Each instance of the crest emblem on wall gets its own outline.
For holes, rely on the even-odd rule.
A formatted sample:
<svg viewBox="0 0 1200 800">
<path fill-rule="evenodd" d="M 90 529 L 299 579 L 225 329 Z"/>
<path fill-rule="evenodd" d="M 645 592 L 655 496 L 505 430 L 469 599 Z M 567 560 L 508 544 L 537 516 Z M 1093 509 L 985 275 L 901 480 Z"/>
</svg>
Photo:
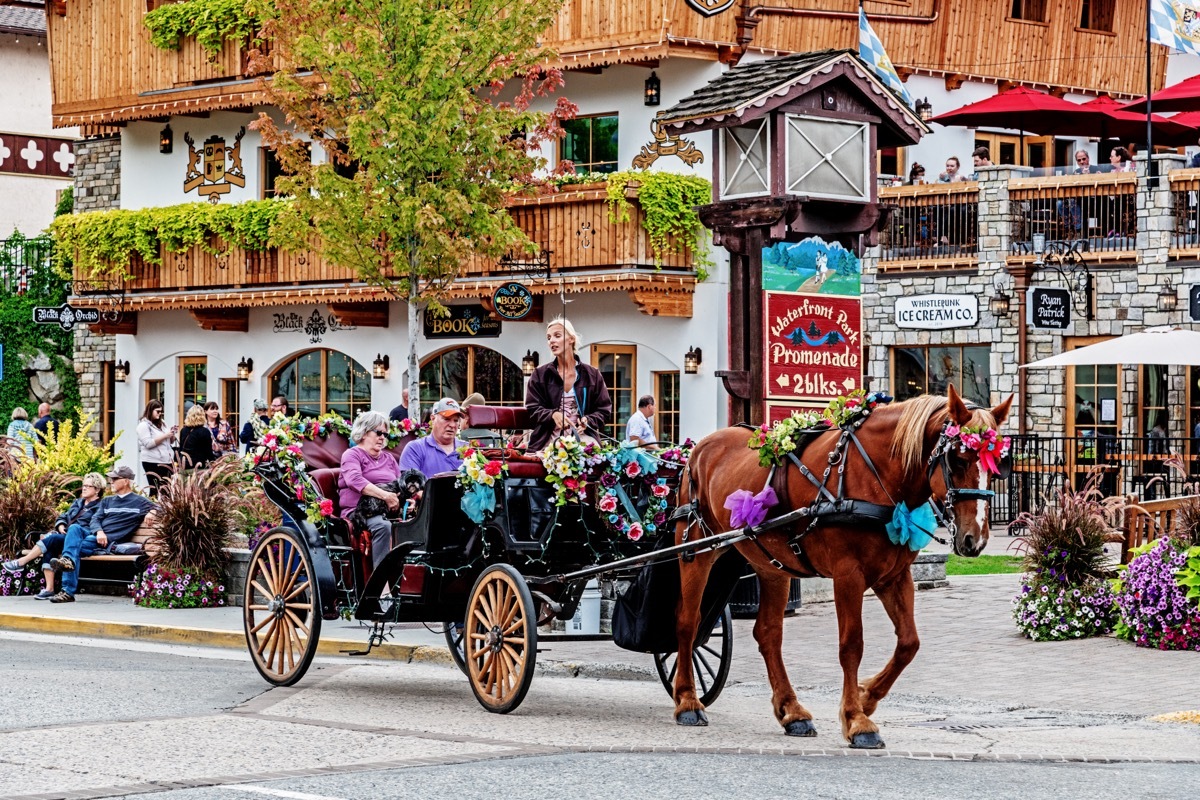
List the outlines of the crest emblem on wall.
<svg viewBox="0 0 1200 800">
<path fill-rule="evenodd" d="M 221 196 L 230 192 L 233 186 L 245 187 L 245 179 L 240 149 L 240 143 L 246 131 L 243 126 L 237 134 L 232 146 L 227 146 L 223 137 L 215 135 L 208 138 L 201 148 L 197 148 L 189 133 L 185 133 L 184 140 L 187 144 L 189 161 L 184 182 L 184 193 L 196 190 L 198 194 L 213 203 L 218 203 Z"/>
<path fill-rule="evenodd" d="M 710 17 L 720 13 L 728 9 L 734 5 L 734 0 L 685 0 L 686 4 L 694 10 L 706 17 Z"/>
</svg>

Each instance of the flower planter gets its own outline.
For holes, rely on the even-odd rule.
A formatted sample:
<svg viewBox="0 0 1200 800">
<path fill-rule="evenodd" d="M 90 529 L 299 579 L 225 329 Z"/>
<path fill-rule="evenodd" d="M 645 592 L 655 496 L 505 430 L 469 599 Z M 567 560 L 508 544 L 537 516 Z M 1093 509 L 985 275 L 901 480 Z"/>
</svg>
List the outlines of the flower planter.
<svg viewBox="0 0 1200 800">
<path fill-rule="evenodd" d="M 251 554 L 251 550 L 238 548 L 227 548 L 226 552 L 229 559 L 225 567 L 224 580 L 226 603 L 230 606 L 242 606 L 244 590 L 246 576 Z"/>
</svg>

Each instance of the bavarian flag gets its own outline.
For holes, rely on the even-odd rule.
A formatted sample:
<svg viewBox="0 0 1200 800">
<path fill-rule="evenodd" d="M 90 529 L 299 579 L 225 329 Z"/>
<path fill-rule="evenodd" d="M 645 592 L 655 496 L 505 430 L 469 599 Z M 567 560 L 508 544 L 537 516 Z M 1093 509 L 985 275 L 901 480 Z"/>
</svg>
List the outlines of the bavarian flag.
<svg viewBox="0 0 1200 800">
<path fill-rule="evenodd" d="M 1200 0 L 1150 0 L 1150 40 L 1177 50 L 1200 55 Z"/>
<path fill-rule="evenodd" d="M 898 94 L 909 106 L 913 106 L 913 100 L 896 71 L 884 48 L 883 44 L 871 27 L 861 4 L 859 10 L 859 56 L 872 67 L 876 74 L 887 86 Z"/>
</svg>

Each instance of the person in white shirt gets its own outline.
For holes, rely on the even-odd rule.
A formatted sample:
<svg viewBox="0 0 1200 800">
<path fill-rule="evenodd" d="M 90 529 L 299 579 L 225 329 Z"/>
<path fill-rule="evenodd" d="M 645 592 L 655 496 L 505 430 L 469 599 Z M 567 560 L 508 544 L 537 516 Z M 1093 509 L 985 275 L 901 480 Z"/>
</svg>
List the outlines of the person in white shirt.
<svg viewBox="0 0 1200 800">
<path fill-rule="evenodd" d="M 649 421 L 655 413 L 655 401 L 653 396 L 645 395 L 638 400 L 638 410 L 633 413 L 627 422 L 626 439 L 648 449 L 657 449 L 656 437 Z"/>
</svg>

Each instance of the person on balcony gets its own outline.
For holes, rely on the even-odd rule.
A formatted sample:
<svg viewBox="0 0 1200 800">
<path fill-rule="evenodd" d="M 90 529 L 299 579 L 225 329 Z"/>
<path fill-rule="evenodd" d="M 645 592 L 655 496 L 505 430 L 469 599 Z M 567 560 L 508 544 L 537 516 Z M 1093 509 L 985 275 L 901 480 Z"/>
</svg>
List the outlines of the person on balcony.
<svg viewBox="0 0 1200 800">
<path fill-rule="evenodd" d="M 1113 172 L 1122 173 L 1135 172 L 1135 165 L 1128 150 L 1123 147 L 1114 147 L 1110 154 L 1110 160 Z"/>
<path fill-rule="evenodd" d="M 924 166 L 915 161 L 910 169 L 908 180 L 908 185 L 920 185 L 926 183 L 926 171 Z"/>
<path fill-rule="evenodd" d="M 994 166 L 990 159 L 990 150 L 985 146 L 979 146 L 972 153 L 973 165 L 977 173 L 979 169 Z M 972 177 L 978 179 L 977 174 Z"/>
<path fill-rule="evenodd" d="M 555 437 L 568 432 L 582 438 L 600 431 L 612 420 L 612 403 L 603 376 L 598 370 L 578 358 L 579 335 L 569 321 L 560 316 L 549 323 L 546 330 L 548 347 L 553 358 L 535 370 L 528 382 L 525 403 L 533 424 L 528 446 L 529 451 L 540 451 Z"/>
<path fill-rule="evenodd" d="M 1100 172 L 1099 168 L 1090 163 L 1090 156 L 1087 151 L 1082 149 L 1075 152 L 1074 157 L 1076 165 L 1071 174 L 1092 174 Z"/>
<path fill-rule="evenodd" d="M 960 173 L 961 166 L 959 159 L 955 156 L 949 156 L 945 163 L 945 172 L 938 175 L 938 183 L 950 183 L 959 182 L 967 180 L 966 176 Z"/>
</svg>

